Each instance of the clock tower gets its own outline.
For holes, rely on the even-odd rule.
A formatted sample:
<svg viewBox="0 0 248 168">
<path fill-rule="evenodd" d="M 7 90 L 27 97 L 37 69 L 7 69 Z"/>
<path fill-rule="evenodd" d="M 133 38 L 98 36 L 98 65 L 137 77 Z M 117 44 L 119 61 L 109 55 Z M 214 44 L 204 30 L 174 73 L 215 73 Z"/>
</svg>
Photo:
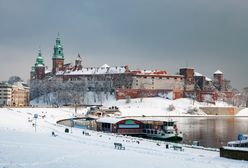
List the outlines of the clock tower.
<svg viewBox="0 0 248 168">
<path fill-rule="evenodd" d="M 54 75 L 55 74 L 56 74 L 57 71 L 62 70 L 63 70 L 64 66 L 64 58 L 63 47 L 61 43 L 60 36 L 59 32 L 56 39 L 56 44 L 54 46 L 54 50 L 52 59 L 53 65 L 52 71 Z"/>
</svg>

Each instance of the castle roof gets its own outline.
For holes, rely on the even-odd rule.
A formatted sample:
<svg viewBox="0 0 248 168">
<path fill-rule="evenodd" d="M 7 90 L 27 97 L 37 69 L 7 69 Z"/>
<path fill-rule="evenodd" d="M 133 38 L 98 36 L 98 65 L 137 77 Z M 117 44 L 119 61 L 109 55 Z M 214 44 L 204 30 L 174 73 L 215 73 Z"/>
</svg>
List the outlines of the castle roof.
<svg viewBox="0 0 248 168">
<path fill-rule="evenodd" d="M 219 70 L 218 70 L 213 74 L 224 74 Z"/>
<path fill-rule="evenodd" d="M 197 72 L 194 72 L 194 76 L 203 76 L 203 75 Z"/>
<path fill-rule="evenodd" d="M 96 74 L 94 75 L 103 74 L 117 74 L 126 73 L 127 71 L 126 66 L 120 66 L 112 67 L 106 66 L 102 66 L 100 67 L 85 67 L 81 69 L 77 69 L 75 70 L 69 69 L 65 71 L 59 71 L 55 74 L 58 75 L 92 75 Z"/>
</svg>

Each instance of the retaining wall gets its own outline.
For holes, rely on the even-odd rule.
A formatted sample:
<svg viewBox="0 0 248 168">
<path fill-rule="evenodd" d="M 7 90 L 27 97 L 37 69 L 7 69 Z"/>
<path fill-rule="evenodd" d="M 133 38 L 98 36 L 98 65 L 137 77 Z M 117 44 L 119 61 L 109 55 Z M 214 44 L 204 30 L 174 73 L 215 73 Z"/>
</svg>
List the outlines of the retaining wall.
<svg viewBox="0 0 248 168">
<path fill-rule="evenodd" d="M 200 107 L 200 109 L 208 115 L 236 115 L 241 109 L 242 108 L 234 107 Z"/>
</svg>

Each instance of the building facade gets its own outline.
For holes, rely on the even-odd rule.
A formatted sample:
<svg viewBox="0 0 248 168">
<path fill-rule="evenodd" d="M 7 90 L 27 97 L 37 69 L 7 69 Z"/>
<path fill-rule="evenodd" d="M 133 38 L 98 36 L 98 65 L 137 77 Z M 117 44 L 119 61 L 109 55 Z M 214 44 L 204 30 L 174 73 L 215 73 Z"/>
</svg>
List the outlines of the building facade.
<svg viewBox="0 0 248 168">
<path fill-rule="evenodd" d="M 0 105 L 3 106 L 14 106 L 18 107 L 27 106 L 29 105 L 29 87 L 26 85 L 20 82 L 17 82 L 12 85 L 5 83 L 1 83 L 0 86 Z"/>
<path fill-rule="evenodd" d="M 12 102 L 12 86 L 8 84 L 4 83 L 0 83 L 0 106 L 6 106 L 4 105 L 10 106 Z"/>
<path fill-rule="evenodd" d="M 132 89 L 146 89 L 165 90 L 183 90 L 184 82 L 184 77 L 181 75 L 168 75 L 166 71 L 133 71 L 132 80 L 133 78 Z"/>
</svg>

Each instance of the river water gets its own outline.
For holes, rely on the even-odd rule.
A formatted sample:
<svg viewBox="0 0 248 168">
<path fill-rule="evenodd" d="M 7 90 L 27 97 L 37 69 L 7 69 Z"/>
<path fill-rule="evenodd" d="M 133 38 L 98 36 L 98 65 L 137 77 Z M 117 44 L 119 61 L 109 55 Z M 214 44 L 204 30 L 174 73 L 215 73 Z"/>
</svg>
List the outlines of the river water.
<svg viewBox="0 0 248 168">
<path fill-rule="evenodd" d="M 237 139 L 238 134 L 242 133 L 243 134 L 248 134 L 248 117 L 172 117 L 173 119 L 177 121 L 178 130 L 182 132 L 184 136 L 183 143 L 190 144 L 195 140 L 199 142 L 201 146 L 210 147 L 214 147 L 218 148 L 222 146 L 227 144 L 228 141 L 238 140 Z"/>
</svg>

